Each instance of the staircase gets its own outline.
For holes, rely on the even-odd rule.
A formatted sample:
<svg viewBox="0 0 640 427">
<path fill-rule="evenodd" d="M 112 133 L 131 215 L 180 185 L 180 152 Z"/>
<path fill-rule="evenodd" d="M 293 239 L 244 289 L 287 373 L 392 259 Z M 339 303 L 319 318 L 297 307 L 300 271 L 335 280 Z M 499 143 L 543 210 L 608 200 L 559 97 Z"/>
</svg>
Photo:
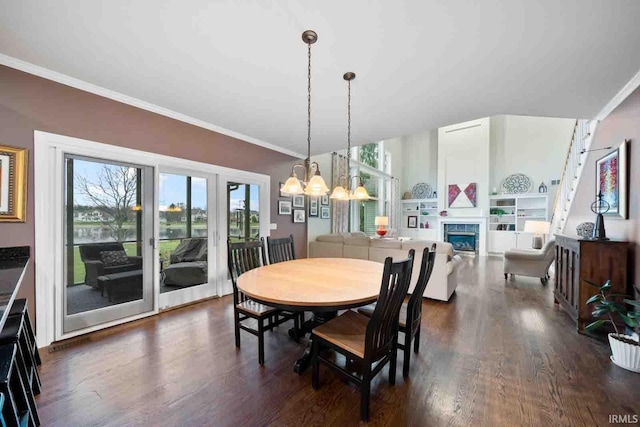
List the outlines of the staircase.
<svg viewBox="0 0 640 427">
<path fill-rule="evenodd" d="M 568 152 L 558 190 L 555 200 L 551 222 L 550 234 L 563 233 L 565 228 L 569 213 L 584 166 L 585 161 L 588 154 L 586 151 L 590 148 L 594 133 L 598 123 L 596 120 L 591 121 L 587 120 L 577 120 Z"/>
</svg>

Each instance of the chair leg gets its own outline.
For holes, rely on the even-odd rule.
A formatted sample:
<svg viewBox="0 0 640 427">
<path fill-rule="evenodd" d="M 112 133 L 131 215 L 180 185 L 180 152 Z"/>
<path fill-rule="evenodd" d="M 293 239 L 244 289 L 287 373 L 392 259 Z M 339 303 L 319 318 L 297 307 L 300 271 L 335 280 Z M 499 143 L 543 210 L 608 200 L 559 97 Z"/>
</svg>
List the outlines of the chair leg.
<svg viewBox="0 0 640 427">
<path fill-rule="evenodd" d="M 420 326 L 419 325 L 415 334 L 414 343 L 414 352 L 417 353 L 419 352 L 420 345 L 421 325 Z"/>
<path fill-rule="evenodd" d="M 363 367 L 363 373 L 361 389 L 361 420 L 365 422 L 369 421 L 369 407 L 370 399 L 371 377 L 371 365 L 365 361 L 365 365 L 367 365 Z"/>
<path fill-rule="evenodd" d="M 316 339 L 312 339 L 311 349 L 312 353 L 312 388 L 316 391 L 319 387 L 319 341 Z"/>
<path fill-rule="evenodd" d="M 397 350 L 398 352 L 397 344 L 395 344 L 391 350 L 389 366 L 389 382 L 391 385 L 395 385 L 396 376 L 397 360 Z M 411 352 L 406 349 L 405 349 L 405 353 Z M 397 336 L 395 342 L 397 343 Z"/>
<path fill-rule="evenodd" d="M 405 335 L 404 346 L 403 357 L 404 355 L 403 362 L 403 377 L 405 378 L 409 376 L 410 363 L 411 351 L 411 340 L 412 332 L 411 328 L 407 328 Z"/>
<path fill-rule="evenodd" d="M 258 322 L 258 330 L 259 352 L 259 364 L 264 366 L 264 319 L 260 319 Z"/>
<path fill-rule="evenodd" d="M 236 310 L 234 310 L 234 320 L 235 340 L 235 345 L 236 347 L 240 347 L 240 330 L 239 326 L 240 322 L 239 317 L 239 312 Z"/>
</svg>

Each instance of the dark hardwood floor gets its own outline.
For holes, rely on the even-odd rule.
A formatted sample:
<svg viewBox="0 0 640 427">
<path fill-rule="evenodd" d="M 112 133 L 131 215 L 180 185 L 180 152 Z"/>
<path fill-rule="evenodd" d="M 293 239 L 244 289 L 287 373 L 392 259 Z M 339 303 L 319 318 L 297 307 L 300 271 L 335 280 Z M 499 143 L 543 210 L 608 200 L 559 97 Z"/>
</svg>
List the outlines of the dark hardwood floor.
<svg viewBox="0 0 640 427">
<path fill-rule="evenodd" d="M 468 259 L 463 262 L 456 294 L 449 303 L 424 301 L 421 352 L 412 359 L 410 379 L 402 379 L 402 360 L 399 356 L 397 385 L 389 386 L 386 373 L 376 377 L 372 387 L 370 426 L 475 426 L 608 425 L 609 414 L 640 414 L 640 376 L 621 369 L 610 363 L 608 344 L 578 334 L 567 314 L 553 306 L 552 284 L 544 286 L 536 279 L 520 277 L 504 282 L 500 258 Z M 235 349 L 230 296 L 195 305 L 91 335 L 88 339 L 44 356 L 41 374 L 43 389 L 37 400 L 43 426 L 315 426 L 350 426 L 359 424 L 359 393 L 355 387 L 349 386 L 332 372 L 321 366 L 321 390 L 311 389 L 309 370 L 302 377 L 293 373 L 293 364 L 305 347 L 287 338 L 288 323 L 267 334 L 265 367 L 258 366 L 256 337 L 242 334 L 242 349 Z"/>
</svg>

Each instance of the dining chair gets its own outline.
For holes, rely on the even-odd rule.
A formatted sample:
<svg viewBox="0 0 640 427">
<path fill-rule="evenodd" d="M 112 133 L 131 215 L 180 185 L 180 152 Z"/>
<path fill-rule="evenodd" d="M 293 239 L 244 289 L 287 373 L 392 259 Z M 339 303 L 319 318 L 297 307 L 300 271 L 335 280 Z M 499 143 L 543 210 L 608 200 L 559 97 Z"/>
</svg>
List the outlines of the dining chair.
<svg viewBox="0 0 640 427">
<path fill-rule="evenodd" d="M 267 235 L 267 243 L 269 262 L 271 264 L 294 260 L 296 259 L 293 235 L 292 234 L 288 237 L 273 239 Z M 305 312 L 301 311 L 296 313 L 299 318 L 298 322 L 301 327 L 305 320 L 304 313 Z M 300 329 L 296 327 L 292 336 L 297 342 L 301 335 Z"/>
<path fill-rule="evenodd" d="M 260 366 L 264 364 L 264 332 L 270 330 L 284 322 L 293 319 L 295 324 L 295 330 L 300 329 L 298 313 L 285 313 L 276 308 L 253 301 L 238 289 L 237 284 L 238 277 L 248 271 L 266 265 L 266 258 L 264 248 L 264 239 L 260 237 L 260 241 L 252 241 L 233 243 L 229 240 L 227 241 L 228 253 L 228 267 L 232 282 L 233 288 L 234 318 L 235 342 L 236 347 L 240 347 L 240 329 L 258 337 L 258 357 Z M 257 330 L 242 322 L 249 319 L 255 319 L 258 325 Z"/>
<path fill-rule="evenodd" d="M 410 368 L 411 348 L 411 343 L 413 340 L 413 348 L 415 353 L 419 353 L 421 325 L 422 301 L 423 295 L 435 264 L 436 248 L 435 242 L 430 248 L 424 248 L 421 263 L 419 275 L 413 293 L 405 298 L 400 311 L 399 320 L 399 331 L 403 333 L 404 337 L 398 344 L 398 348 L 404 351 L 403 372 L 403 377 L 408 377 Z M 368 306 L 358 309 L 358 312 L 366 316 L 371 317 L 375 308 L 371 306 Z"/>
<path fill-rule="evenodd" d="M 288 237 L 273 239 L 267 236 L 267 242 L 269 262 L 271 264 L 287 261 L 294 260 L 296 259 L 295 252 L 293 234 Z"/>
<path fill-rule="evenodd" d="M 321 362 L 345 376 L 348 380 L 359 386 L 361 393 L 360 416 L 363 421 L 368 421 L 371 383 L 372 379 L 389 363 L 389 384 L 395 385 L 398 333 L 398 320 L 401 307 L 409 287 L 415 251 L 412 248 L 407 259 L 395 262 L 389 257 L 385 259 L 382 281 L 378 301 L 371 318 L 350 310 L 312 330 L 312 387 L 317 390 L 319 386 L 319 366 Z M 360 366 L 360 375 L 355 375 L 337 364 L 336 361 L 320 353 L 320 347 L 334 350 Z"/>
</svg>

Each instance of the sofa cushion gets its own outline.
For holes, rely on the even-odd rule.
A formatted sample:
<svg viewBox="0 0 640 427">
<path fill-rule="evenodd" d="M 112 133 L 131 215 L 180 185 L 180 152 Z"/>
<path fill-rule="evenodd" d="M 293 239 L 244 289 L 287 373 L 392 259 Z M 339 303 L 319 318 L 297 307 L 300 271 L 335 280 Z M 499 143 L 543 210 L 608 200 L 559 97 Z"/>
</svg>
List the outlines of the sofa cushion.
<svg viewBox="0 0 640 427">
<path fill-rule="evenodd" d="M 339 234 L 328 234 L 326 235 L 320 235 L 316 237 L 316 241 L 320 242 L 333 243 L 344 243 L 344 236 Z"/>
<path fill-rule="evenodd" d="M 355 231 L 357 232 L 351 232 L 350 235 L 352 237 L 364 238 L 368 238 L 368 237 L 364 232 L 360 231 Z"/>
<path fill-rule="evenodd" d="M 102 261 L 106 267 L 122 265 L 129 264 L 130 262 L 127 257 L 126 251 L 122 250 L 112 250 L 108 251 L 104 251 L 100 252 L 100 254 Z"/>
<path fill-rule="evenodd" d="M 371 239 L 365 236 L 366 237 L 345 237 L 344 240 L 344 244 L 347 245 L 352 246 L 356 246 L 369 247 L 370 245 Z"/>
<path fill-rule="evenodd" d="M 390 239 L 371 239 L 370 243 L 370 247 L 382 248 L 391 249 L 402 249 L 402 243 L 400 240 Z"/>
</svg>

